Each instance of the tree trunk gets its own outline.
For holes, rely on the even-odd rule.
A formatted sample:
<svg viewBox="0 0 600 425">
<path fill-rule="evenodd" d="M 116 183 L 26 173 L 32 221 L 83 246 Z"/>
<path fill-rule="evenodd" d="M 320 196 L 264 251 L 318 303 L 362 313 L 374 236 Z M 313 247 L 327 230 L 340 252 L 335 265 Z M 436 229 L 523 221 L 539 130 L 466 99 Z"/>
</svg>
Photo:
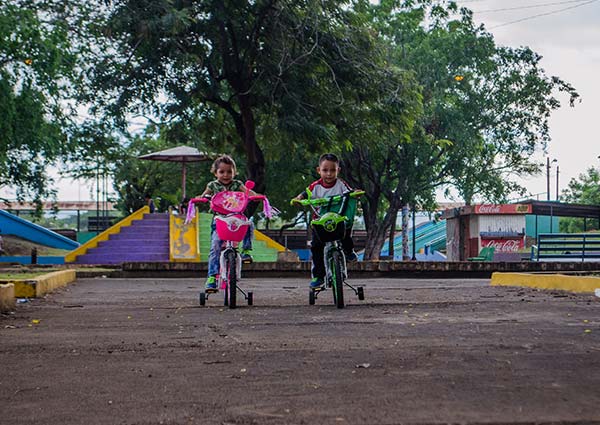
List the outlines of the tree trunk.
<svg viewBox="0 0 600 425">
<path fill-rule="evenodd" d="M 388 238 L 391 227 L 395 222 L 398 210 L 393 208 L 387 211 L 382 221 L 378 219 L 376 215 L 377 210 L 369 206 L 369 207 L 363 209 L 368 238 L 367 239 L 364 254 L 364 260 L 380 260 L 380 254 L 384 244 Z"/>
<path fill-rule="evenodd" d="M 364 252 L 364 260 L 379 260 L 382 247 L 385 242 L 386 238 L 388 232 L 383 223 L 375 223 L 367 232 L 368 236 Z"/>
<path fill-rule="evenodd" d="M 395 212 L 392 217 L 389 235 L 388 248 L 388 253 L 390 258 L 393 262 L 395 255 L 395 235 L 397 216 L 397 212 Z"/>
<path fill-rule="evenodd" d="M 406 204 L 402 209 L 402 260 L 405 261 L 409 259 L 409 244 L 408 240 L 409 212 L 409 208 Z"/>
<path fill-rule="evenodd" d="M 263 152 L 256 140 L 256 125 L 249 97 L 245 95 L 238 95 L 238 101 L 240 112 L 240 123 L 235 125 L 242 140 L 244 150 L 247 162 L 246 177 L 255 182 L 255 191 L 259 193 L 264 193 L 266 188 L 265 175 L 265 161 Z"/>
</svg>

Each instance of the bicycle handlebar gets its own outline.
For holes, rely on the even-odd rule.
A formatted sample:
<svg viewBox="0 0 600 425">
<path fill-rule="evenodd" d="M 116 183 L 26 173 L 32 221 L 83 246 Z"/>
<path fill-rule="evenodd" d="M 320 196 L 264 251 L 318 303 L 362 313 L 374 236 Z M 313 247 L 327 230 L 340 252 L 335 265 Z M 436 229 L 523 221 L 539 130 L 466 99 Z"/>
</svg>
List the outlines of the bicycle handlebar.
<svg viewBox="0 0 600 425">
<path fill-rule="evenodd" d="M 192 198 L 191 197 L 190 202 L 195 204 L 198 203 L 206 203 L 210 202 L 212 197 L 208 196 L 202 196 L 204 197 L 200 197 Z M 256 195 L 254 196 L 248 196 L 248 200 L 251 201 L 257 201 L 266 199 L 266 195 Z"/>
<path fill-rule="evenodd" d="M 332 197 L 312 199 L 305 199 L 301 200 L 293 199 L 290 202 L 291 205 L 298 204 L 302 206 L 320 206 L 329 204 L 331 202 L 335 202 L 340 201 L 343 197 L 357 198 L 365 194 L 365 191 L 361 190 L 350 192 L 340 195 L 336 195 Z"/>
<path fill-rule="evenodd" d="M 199 203 L 206 203 L 210 202 L 211 198 L 206 196 L 204 197 L 191 198 L 189 202 L 194 204 Z"/>
</svg>

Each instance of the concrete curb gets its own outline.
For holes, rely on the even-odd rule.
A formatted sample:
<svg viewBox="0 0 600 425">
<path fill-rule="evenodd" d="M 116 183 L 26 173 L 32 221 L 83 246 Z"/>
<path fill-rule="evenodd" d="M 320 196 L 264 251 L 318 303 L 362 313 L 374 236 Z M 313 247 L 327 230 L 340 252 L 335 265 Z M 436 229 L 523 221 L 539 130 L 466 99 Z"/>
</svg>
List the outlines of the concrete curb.
<svg viewBox="0 0 600 425">
<path fill-rule="evenodd" d="M 559 262 L 552 263 L 524 262 L 515 263 L 497 262 L 441 262 L 393 261 L 361 261 L 347 264 L 351 279 L 362 277 L 431 278 L 478 278 L 489 279 L 494 272 L 517 273 L 549 272 L 558 273 L 586 273 L 595 272 L 600 273 L 600 262 L 571 262 L 567 263 Z M 207 262 L 195 263 L 184 262 L 178 263 L 152 262 L 124 262 L 119 277 L 126 278 L 147 277 L 166 278 L 201 277 L 206 275 L 208 266 Z M 250 277 L 273 277 L 302 276 L 308 278 L 310 274 L 311 262 L 256 262 L 252 264 L 243 266 L 243 276 Z"/>
<path fill-rule="evenodd" d="M 0 313 L 3 313 L 11 311 L 15 309 L 16 303 L 14 288 L 14 284 L 9 283 L 7 284 L 0 284 Z"/>
<path fill-rule="evenodd" d="M 48 293 L 49 293 L 56 289 L 67 285 L 76 279 L 76 270 L 62 270 L 42 275 L 35 279 L 17 280 L 10 282 L 14 284 L 14 294 L 16 298 L 26 298 L 41 297 Z"/>
<path fill-rule="evenodd" d="M 520 286 L 553 290 L 559 290 L 582 293 L 594 293 L 595 289 L 600 287 L 600 277 L 588 276 L 570 276 L 559 274 L 537 274 L 515 273 L 504 273 L 496 272 L 492 274 L 491 281 L 491 286 Z"/>
</svg>

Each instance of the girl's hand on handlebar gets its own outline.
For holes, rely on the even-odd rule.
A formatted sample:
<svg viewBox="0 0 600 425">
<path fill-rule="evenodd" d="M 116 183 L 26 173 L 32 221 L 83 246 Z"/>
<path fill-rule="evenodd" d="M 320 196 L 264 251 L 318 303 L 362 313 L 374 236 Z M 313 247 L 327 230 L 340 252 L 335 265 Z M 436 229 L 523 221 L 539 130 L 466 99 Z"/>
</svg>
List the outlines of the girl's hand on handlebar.
<svg viewBox="0 0 600 425">
<path fill-rule="evenodd" d="M 192 203 L 196 204 L 197 203 L 206 203 L 210 201 L 211 197 L 209 196 L 200 196 L 202 197 L 191 198 L 189 202 Z"/>
</svg>

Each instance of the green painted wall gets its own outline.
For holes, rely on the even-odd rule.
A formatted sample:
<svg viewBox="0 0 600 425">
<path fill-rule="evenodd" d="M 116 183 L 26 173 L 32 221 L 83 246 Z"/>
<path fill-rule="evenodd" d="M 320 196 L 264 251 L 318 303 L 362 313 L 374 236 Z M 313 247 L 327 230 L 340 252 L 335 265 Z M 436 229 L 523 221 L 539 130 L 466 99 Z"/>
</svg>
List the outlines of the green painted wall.
<svg viewBox="0 0 600 425">
<path fill-rule="evenodd" d="M 537 233 L 559 233 L 559 224 L 560 218 L 558 217 L 528 215 L 526 215 L 526 235 L 529 237 L 537 237 L 536 230 L 536 216 L 537 218 Z"/>
</svg>

